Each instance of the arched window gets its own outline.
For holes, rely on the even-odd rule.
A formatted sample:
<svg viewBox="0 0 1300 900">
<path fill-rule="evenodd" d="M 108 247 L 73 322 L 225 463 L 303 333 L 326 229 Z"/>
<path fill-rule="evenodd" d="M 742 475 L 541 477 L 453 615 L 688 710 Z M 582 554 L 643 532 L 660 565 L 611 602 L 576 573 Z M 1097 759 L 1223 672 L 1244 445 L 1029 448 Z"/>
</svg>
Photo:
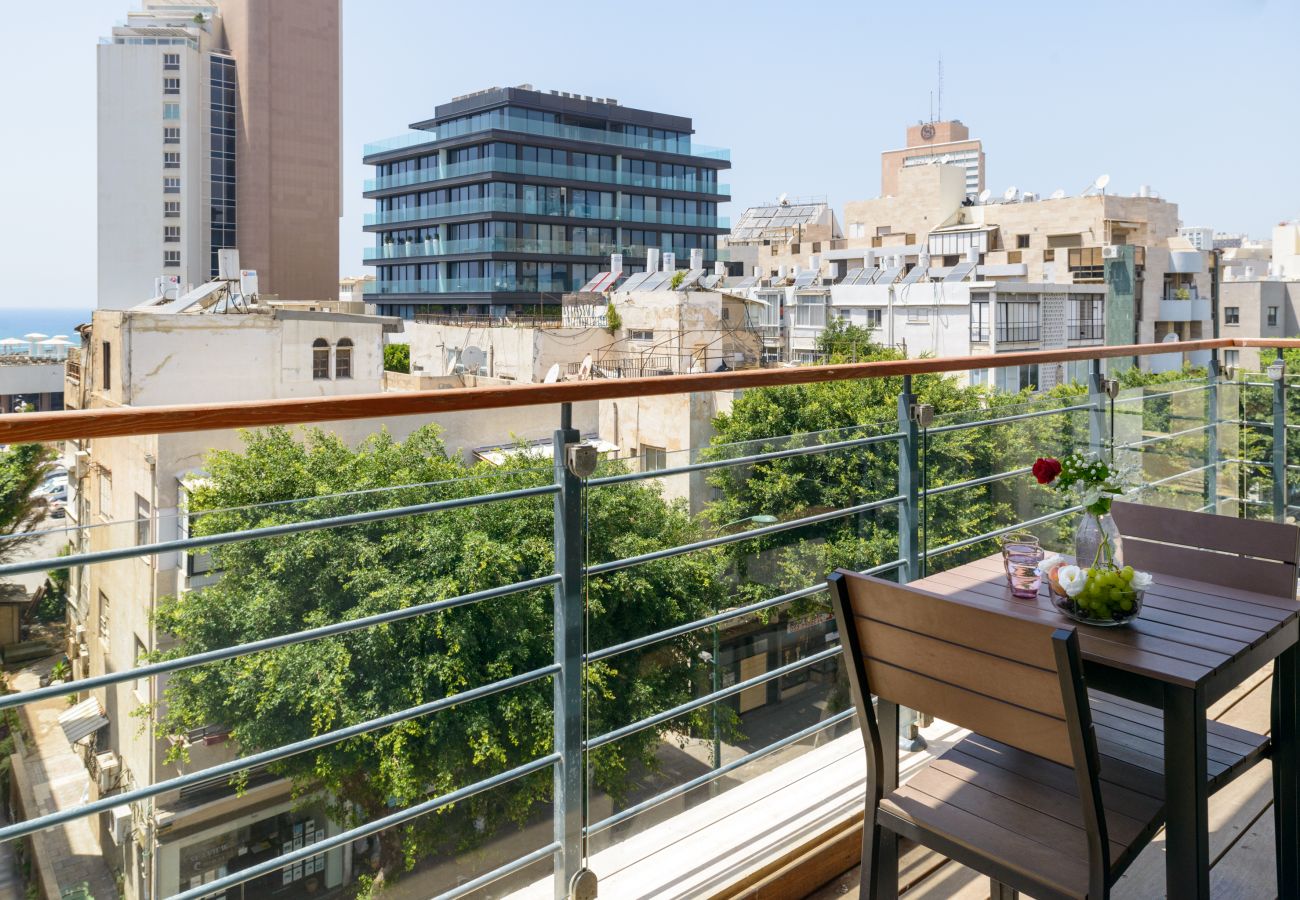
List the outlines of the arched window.
<svg viewBox="0 0 1300 900">
<path fill-rule="evenodd" d="M 339 379 L 352 377 L 352 354 L 353 342 L 347 338 L 343 338 L 338 341 L 335 351 L 334 378 Z"/>
<path fill-rule="evenodd" d="M 312 364 L 313 380 L 326 380 L 330 377 L 329 372 L 330 350 L 328 342 L 322 338 L 317 338 L 312 345 Z"/>
</svg>

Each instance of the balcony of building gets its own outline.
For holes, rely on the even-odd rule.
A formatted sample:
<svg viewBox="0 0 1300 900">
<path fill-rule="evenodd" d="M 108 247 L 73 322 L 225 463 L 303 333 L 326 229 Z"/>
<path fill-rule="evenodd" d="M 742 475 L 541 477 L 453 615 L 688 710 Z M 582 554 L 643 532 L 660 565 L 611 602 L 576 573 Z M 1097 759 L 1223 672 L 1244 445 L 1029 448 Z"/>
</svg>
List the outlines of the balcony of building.
<svg viewBox="0 0 1300 900">
<path fill-rule="evenodd" d="M 368 197 L 380 192 L 490 173 L 516 174 L 561 180 L 568 182 L 578 181 L 688 193 L 706 193 L 724 199 L 730 196 L 730 186 L 710 178 L 650 175 L 615 169 L 541 162 L 492 156 L 476 160 L 429 166 L 409 171 L 366 179 L 363 192 Z"/>
<path fill-rule="evenodd" d="M 1160 297 L 1157 320 L 1167 322 L 1208 322 L 1211 318 L 1211 299 L 1199 297 L 1194 289 L 1181 288 Z"/>
<path fill-rule="evenodd" d="M 73 555 L 21 555 L 0 566 L 4 578 L 69 568 L 75 586 L 95 585 L 79 624 L 117 650 L 85 678 L 0 696 L 0 709 L 66 710 L 65 697 L 102 701 L 78 746 L 133 777 L 59 773 L 79 789 L 24 806 L 0 840 L 96 833 L 105 866 L 128 860 L 126 894 L 193 899 L 246 890 L 327 897 L 392 864 L 388 897 L 562 897 L 581 868 L 596 873 L 603 897 L 825 896 L 851 881 L 860 850 L 865 758 L 823 577 L 839 566 L 905 582 L 986 557 L 1004 534 L 1029 527 L 1054 549 L 1072 546 L 1076 509 L 1028 475 L 1034 457 L 1075 450 L 1113 454 L 1136 473 L 1133 498 L 1148 504 L 1286 522 L 1296 509 L 1287 435 L 1300 426 L 1300 394 L 1282 372 L 1209 376 L 1108 391 L 1105 360 L 1160 353 L 1161 345 L 1017 353 L 1016 364 L 1092 365 L 1088 384 L 990 401 L 935 379 L 968 379 L 971 359 L 928 359 L 549 384 L 206 406 L 40 413 L 0 418 L 0 442 L 89 440 L 100 465 L 86 487 L 98 517 L 65 534 Z M 1270 763 L 1263 761 L 1211 800 L 1208 826 L 1213 884 L 1234 897 L 1275 896 Z M 167 460 L 137 452 L 141 436 L 176 439 L 192 470 L 195 447 L 222 447 L 182 531 L 156 503 L 142 518 L 108 514 L 114 493 Z M 472 419 L 494 422 L 503 443 L 524 414 L 551 415 L 557 430 L 545 453 L 505 443 L 494 460 L 470 464 L 424 435 L 405 451 L 390 444 L 436 424 L 449 442 Z M 136 618 L 113 585 L 183 566 L 198 554 L 215 560 L 216 581 Z M 987 896 L 988 881 L 932 852 L 905 846 L 902 882 L 911 898 Z M 1260 733 L 1268 730 L 1269 671 L 1258 672 L 1209 709 L 1213 718 Z M 964 733 L 924 717 L 906 730 L 905 776 L 922 770 Z M 709 434 L 719 420 L 691 418 L 707 393 L 755 395 L 752 431 Z M 1164 849 L 1158 835 L 1112 896 L 1149 897 L 1164 891 Z M 309 452 L 300 433 L 235 434 L 295 422 L 373 441 L 364 460 L 327 442 Z M 680 450 L 626 437 L 652 416 L 689 420 L 697 442 Z M 836 382 L 876 398 L 866 417 L 812 389 Z M 846 419 L 815 432 L 780 427 L 797 413 L 834 406 Z M 310 801 L 330 766 L 351 767 L 334 788 L 354 806 Z M 1157 610 L 1128 634 L 1178 650 Z M 128 623 L 149 643 L 154 620 L 176 629 L 154 652 L 138 653 Z M 256 718 L 170 718 L 188 704 Z M 150 736 L 191 753 L 155 766 Z M 1224 340 L 1197 343 L 1204 352 L 1274 343 Z M 593 428 L 623 436 L 576 449 Z M 1160 753 L 1148 743 L 1130 749 L 1141 766 Z M 409 839 L 413 870 L 388 853 Z M 277 773 L 303 792 L 295 803 Z M 165 708 L 122 698 L 169 699 Z"/>
</svg>

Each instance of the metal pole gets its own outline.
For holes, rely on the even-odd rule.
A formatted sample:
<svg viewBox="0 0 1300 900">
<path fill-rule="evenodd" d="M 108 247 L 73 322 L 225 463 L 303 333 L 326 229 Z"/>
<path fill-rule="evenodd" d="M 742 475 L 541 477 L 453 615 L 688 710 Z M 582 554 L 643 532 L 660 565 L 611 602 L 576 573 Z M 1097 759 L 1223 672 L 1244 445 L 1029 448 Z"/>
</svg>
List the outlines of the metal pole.
<svg viewBox="0 0 1300 900">
<path fill-rule="evenodd" d="M 1283 349 L 1277 348 L 1275 366 L 1282 366 L 1282 375 L 1273 382 L 1273 508 L 1275 521 L 1281 522 L 1285 520 L 1287 511 L 1286 444 L 1286 403 L 1285 366 Z"/>
<path fill-rule="evenodd" d="M 720 628 L 715 623 L 712 627 L 712 693 L 716 695 L 721 689 L 720 664 Z M 721 700 L 715 700 L 712 704 L 713 754 L 713 768 L 717 769 L 722 765 L 721 756 L 720 715 L 719 705 Z M 715 616 L 718 611 L 715 604 Z"/>
<path fill-rule="evenodd" d="M 1090 434 L 1090 449 L 1093 455 L 1100 459 L 1105 445 L 1107 430 L 1105 401 L 1106 395 L 1101 359 L 1093 359 L 1091 363 L 1089 382 L 1090 403 L 1094 404 L 1089 416 Z"/>
<path fill-rule="evenodd" d="M 572 406 L 566 402 L 561 408 L 561 424 L 554 436 L 554 473 L 559 490 L 554 504 L 554 565 L 560 580 L 554 588 L 554 659 L 560 670 L 554 679 L 554 749 L 560 760 L 554 768 L 554 841 L 560 845 L 554 869 L 554 895 L 557 900 L 569 898 L 571 883 L 583 866 L 582 842 L 584 797 L 583 722 L 582 718 L 584 631 L 583 588 L 582 482 L 567 466 L 567 446 L 580 441 L 580 435 L 572 426 Z"/>
<path fill-rule="evenodd" d="M 1210 511 L 1216 514 L 1220 513 L 1220 500 L 1218 488 L 1218 476 L 1220 455 L 1218 441 L 1219 412 L 1218 407 L 1219 349 L 1212 350 L 1208 369 L 1206 399 L 1207 408 L 1206 413 L 1208 428 L 1206 432 L 1206 442 L 1204 456 L 1205 471 L 1204 480 L 1205 501 Z"/>
<path fill-rule="evenodd" d="M 919 576 L 919 428 L 911 412 L 916 399 L 912 392 L 912 375 L 904 375 L 902 389 L 898 399 L 898 429 L 904 436 L 899 439 L 898 494 L 904 498 L 899 504 L 899 558 L 904 562 L 899 571 L 899 582 L 905 583 Z"/>
</svg>

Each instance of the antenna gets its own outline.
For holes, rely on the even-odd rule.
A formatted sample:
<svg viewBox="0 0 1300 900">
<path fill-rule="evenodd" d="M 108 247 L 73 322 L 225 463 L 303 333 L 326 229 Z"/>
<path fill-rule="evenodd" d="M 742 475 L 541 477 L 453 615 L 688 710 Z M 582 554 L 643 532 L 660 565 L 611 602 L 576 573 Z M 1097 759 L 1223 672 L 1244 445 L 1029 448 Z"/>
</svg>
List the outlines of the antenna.
<svg viewBox="0 0 1300 900">
<path fill-rule="evenodd" d="M 987 189 L 982 190 L 978 196 L 978 200 L 981 205 L 986 204 L 991 196 L 991 190 L 986 188 Z"/>
</svg>

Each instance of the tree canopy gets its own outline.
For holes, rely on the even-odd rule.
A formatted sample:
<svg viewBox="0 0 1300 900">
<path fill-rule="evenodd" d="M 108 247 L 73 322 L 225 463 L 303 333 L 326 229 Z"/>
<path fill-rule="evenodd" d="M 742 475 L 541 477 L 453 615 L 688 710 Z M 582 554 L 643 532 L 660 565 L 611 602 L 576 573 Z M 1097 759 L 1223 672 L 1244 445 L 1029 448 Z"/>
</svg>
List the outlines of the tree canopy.
<svg viewBox="0 0 1300 900">
<path fill-rule="evenodd" d="M 53 451 L 44 444 L 17 444 L 0 451 L 0 537 L 0 562 L 11 560 L 21 547 L 29 541 L 21 534 L 31 530 L 43 520 L 47 511 L 47 500 L 36 492 L 51 470 Z"/>
<path fill-rule="evenodd" d="M 168 655 L 188 654 L 435 601 L 552 573 L 552 496 L 536 496 L 281 538 L 227 544 L 213 550 L 216 583 L 163 602 L 156 625 L 178 641 Z M 553 661 L 552 590 L 547 587 L 175 673 L 169 680 L 158 725 L 168 735 L 216 722 L 227 726 L 244 754 L 269 749 L 549 665 Z M 400 443 L 381 431 L 354 449 L 322 430 L 299 435 L 281 427 L 245 435 L 242 452 L 216 451 L 207 460 L 208 481 L 193 493 L 196 535 L 533 486 L 553 481 L 552 464 L 516 454 L 499 467 L 450 459 L 434 427 L 424 427 Z M 335 812 L 342 821 L 366 821 L 546 755 L 552 748 L 552 685 L 545 680 L 457 707 L 455 713 L 422 717 L 291 758 L 275 767 L 301 791 L 319 790 L 336 799 Z M 707 615 L 721 602 L 723 559 L 715 552 L 687 554 L 588 579 L 589 646 L 595 649 Z M 661 711 L 693 696 L 696 646 L 694 638 L 608 659 L 588 667 L 589 730 L 593 736 Z M 456 849 L 510 821 L 520 823 L 552 793 L 549 771 L 421 818 L 399 834 L 382 836 L 382 868 L 388 877 L 427 852 Z M 593 562 L 623 557 L 698 539 L 700 533 L 680 504 L 667 503 L 651 485 L 625 482 L 587 492 L 588 551 Z M 666 726 L 647 729 L 592 753 L 595 784 L 618 798 L 633 767 L 650 765 Z"/>
</svg>

